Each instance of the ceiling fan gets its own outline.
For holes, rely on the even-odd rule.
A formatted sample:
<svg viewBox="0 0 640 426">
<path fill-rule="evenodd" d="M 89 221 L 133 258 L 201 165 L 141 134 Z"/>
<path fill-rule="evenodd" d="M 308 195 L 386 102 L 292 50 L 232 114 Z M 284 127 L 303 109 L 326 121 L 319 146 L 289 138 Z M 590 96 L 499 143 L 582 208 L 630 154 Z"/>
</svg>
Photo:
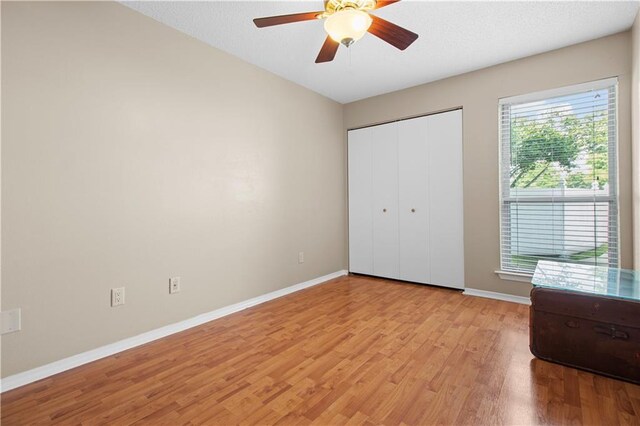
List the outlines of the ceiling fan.
<svg viewBox="0 0 640 426">
<path fill-rule="evenodd" d="M 397 2 L 401 0 L 326 0 L 324 11 L 310 12 L 268 17 L 254 19 L 253 21 L 258 28 L 310 20 L 325 19 L 324 27 L 328 35 L 315 61 L 316 63 L 329 62 L 333 60 L 340 44 L 348 47 L 361 38 L 368 32 L 403 51 L 418 38 L 417 34 L 376 16 L 370 14 L 369 11 L 379 9 Z"/>
</svg>

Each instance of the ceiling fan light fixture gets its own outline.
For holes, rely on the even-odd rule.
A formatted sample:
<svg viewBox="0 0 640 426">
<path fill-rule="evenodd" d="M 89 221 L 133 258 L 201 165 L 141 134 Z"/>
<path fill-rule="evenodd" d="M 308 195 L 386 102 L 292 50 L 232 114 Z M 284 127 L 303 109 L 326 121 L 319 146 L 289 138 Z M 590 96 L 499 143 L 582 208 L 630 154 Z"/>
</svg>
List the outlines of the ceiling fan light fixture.
<svg viewBox="0 0 640 426">
<path fill-rule="evenodd" d="M 343 9 L 328 16 L 325 21 L 324 26 L 325 30 L 332 39 L 348 47 L 356 41 L 362 38 L 372 24 L 372 19 L 370 15 L 364 11 L 352 9 Z"/>
</svg>

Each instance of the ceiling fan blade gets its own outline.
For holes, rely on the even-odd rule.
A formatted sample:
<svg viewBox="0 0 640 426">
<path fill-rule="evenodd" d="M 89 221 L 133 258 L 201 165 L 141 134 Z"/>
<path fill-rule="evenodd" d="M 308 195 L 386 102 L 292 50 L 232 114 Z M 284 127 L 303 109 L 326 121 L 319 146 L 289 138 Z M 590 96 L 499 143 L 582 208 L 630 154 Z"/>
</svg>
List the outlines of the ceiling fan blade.
<svg viewBox="0 0 640 426">
<path fill-rule="evenodd" d="M 401 50 L 405 50 L 410 45 L 418 38 L 418 34 L 412 32 L 397 25 L 376 16 L 370 15 L 373 21 L 368 30 L 368 32 L 374 35 Z"/>
<path fill-rule="evenodd" d="M 335 41 L 329 36 L 328 36 L 325 41 L 314 63 L 320 63 L 329 62 L 333 60 L 339 47 L 339 43 Z"/>
<path fill-rule="evenodd" d="M 377 0 L 376 6 L 372 9 L 374 10 L 379 9 L 383 7 L 388 6 L 395 3 L 399 2 L 401 0 Z"/>
<path fill-rule="evenodd" d="M 271 26 L 304 21 L 317 19 L 317 16 L 325 12 L 323 10 L 318 12 L 310 12 L 293 14 L 276 16 L 260 18 L 255 18 L 253 21 L 255 25 L 259 28 L 267 27 Z"/>
</svg>

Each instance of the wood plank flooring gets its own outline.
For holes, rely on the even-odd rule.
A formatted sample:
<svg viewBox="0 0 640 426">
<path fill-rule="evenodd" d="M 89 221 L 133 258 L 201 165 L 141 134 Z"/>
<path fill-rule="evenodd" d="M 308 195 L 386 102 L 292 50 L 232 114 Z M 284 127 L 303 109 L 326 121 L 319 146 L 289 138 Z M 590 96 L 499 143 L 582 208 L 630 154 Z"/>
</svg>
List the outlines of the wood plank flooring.
<svg viewBox="0 0 640 426">
<path fill-rule="evenodd" d="M 356 276 L 340 278 L 55 376 L 2 394 L 2 425 L 47 424 L 212 424 L 386 424 L 390 425 L 573 424 L 640 424 L 640 387 L 534 359 L 528 348 L 528 306 L 466 296 L 456 291 Z"/>
</svg>

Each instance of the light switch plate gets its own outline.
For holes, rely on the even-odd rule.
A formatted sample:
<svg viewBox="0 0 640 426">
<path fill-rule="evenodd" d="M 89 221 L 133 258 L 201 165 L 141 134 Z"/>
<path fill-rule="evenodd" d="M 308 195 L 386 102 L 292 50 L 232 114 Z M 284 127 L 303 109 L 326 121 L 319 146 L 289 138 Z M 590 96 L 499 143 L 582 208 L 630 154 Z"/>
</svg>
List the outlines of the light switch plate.
<svg viewBox="0 0 640 426">
<path fill-rule="evenodd" d="M 13 332 L 21 330 L 21 308 L 6 311 L 2 311 L 0 317 L 0 334 L 4 334 Z"/>
</svg>

